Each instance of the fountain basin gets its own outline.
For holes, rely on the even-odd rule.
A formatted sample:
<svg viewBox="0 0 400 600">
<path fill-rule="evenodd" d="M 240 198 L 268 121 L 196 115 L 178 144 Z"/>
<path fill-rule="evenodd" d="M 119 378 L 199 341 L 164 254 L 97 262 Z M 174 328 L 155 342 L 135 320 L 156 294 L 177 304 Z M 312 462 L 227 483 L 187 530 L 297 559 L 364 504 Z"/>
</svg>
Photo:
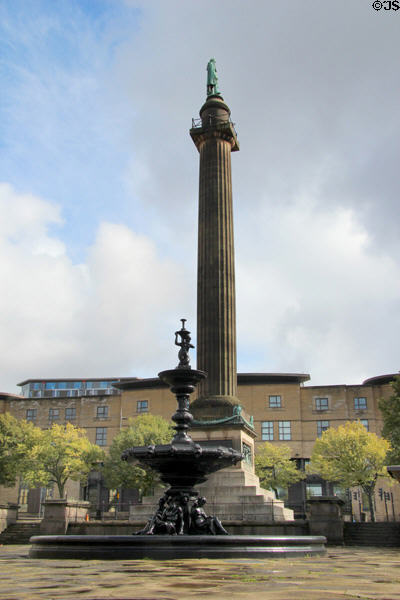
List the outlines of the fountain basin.
<svg viewBox="0 0 400 600">
<path fill-rule="evenodd" d="M 191 440 L 183 443 L 174 442 L 170 444 L 144 447 L 134 447 L 127 450 L 122 454 L 122 459 L 131 462 L 139 461 L 140 464 L 151 467 L 159 473 L 162 481 L 174 487 L 186 488 L 189 490 L 195 485 L 206 481 L 208 475 L 223 468 L 234 465 L 242 459 L 242 454 L 230 448 L 220 447 L 202 447 Z"/>
<path fill-rule="evenodd" d="M 214 558 L 218 559 L 241 558 L 252 558 L 291 557 L 309 555 L 322 555 L 326 553 L 326 538 L 321 536 L 243 536 L 181 535 L 177 536 L 161 535 L 139 536 L 117 536 L 64 535 L 60 536 L 36 536 L 31 538 L 30 558 L 61 559 L 90 559 L 94 560 L 145 559 L 168 560 L 190 558 Z"/>
</svg>

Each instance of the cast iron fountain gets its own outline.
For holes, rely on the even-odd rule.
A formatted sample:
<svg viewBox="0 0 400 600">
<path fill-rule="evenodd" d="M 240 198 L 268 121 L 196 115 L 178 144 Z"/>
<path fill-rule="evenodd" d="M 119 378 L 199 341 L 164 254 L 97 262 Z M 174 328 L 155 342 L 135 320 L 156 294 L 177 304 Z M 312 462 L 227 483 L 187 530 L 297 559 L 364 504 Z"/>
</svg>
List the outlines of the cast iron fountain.
<svg viewBox="0 0 400 600">
<path fill-rule="evenodd" d="M 185 319 L 181 319 L 183 327 L 175 333 L 175 344 L 180 346 L 178 367 L 160 372 L 159 377 L 170 386 L 171 391 L 176 395 L 178 407 L 172 419 L 176 424 L 176 432 L 170 444 L 129 448 L 120 457 L 129 462 L 138 462 L 159 472 L 162 482 L 170 486 L 159 500 L 158 508 L 142 530 L 133 536 L 103 536 L 85 535 L 39 536 L 31 538 L 30 558 L 134 559 L 147 558 L 161 559 L 184 558 L 257 558 L 272 556 L 290 556 L 324 553 L 326 538 L 317 536 L 283 536 L 229 535 L 217 517 L 207 516 L 203 508 L 206 499 L 199 496 L 195 486 L 207 480 L 207 475 L 242 461 L 243 455 L 234 449 L 220 446 L 205 447 L 193 441 L 188 433 L 193 417 L 189 411 L 189 399 L 198 382 L 205 377 L 207 373 L 190 368 L 189 349 L 194 347 L 191 343 L 190 333 L 185 327 Z"/>
<path fill-rule="evenodd" d="M 161 380 L 167 384 L 176 396 L 178 407 L 172 419 L 177 425 L 173 428 L 177 431 L 170 444 L 144 447 L 136 447 L 126 450 L 122 455 L 123 460 L 140 462 L 143 466 L 152 468 L 160 474 L 162 482 L 170 486 L 160 500 L 158 510 L 139 534 L 228 534 L 217 518 L 206 516 L 202 507 L 205 503 L 205 498 L 199 498 L 194 486 L 204 482 L 209 474 L 237 463 L 243 459 L 243 455 L 236 450 L 220 446 L 204 447 L 194 442 L 188 433 L 194 416 L 189 412 L 189 399 L 199 381 L 206 377 L 206 372 L 190 369 L 189 349 L 194 347 L 191 343 L 190 333 L 185 327 L 185 319 L 181 319 L 182 323 L 181 329 L 175 333 L 175 344 L 180 346 L 178 366 L 174 369 L 163 371 L 158 374 Z"/>
</svg>

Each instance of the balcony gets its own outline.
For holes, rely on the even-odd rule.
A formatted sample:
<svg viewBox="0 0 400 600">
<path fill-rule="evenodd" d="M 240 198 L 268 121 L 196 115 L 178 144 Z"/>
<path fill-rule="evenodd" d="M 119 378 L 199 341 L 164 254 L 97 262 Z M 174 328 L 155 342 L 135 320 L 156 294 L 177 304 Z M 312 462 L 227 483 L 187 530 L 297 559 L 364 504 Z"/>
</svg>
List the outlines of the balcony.
<svg viewBox="0 0 400 600">
<path fill-rule="evenodd" d="M 224 129 L 222 128 L 228 128 L 228 127 L 232 129 L 236 138 L 237 134 L 235 128 L 235 124 L 230 119 L 225 119 L 219 118 L 214 115 L 209 115 L 207 120 L 199 118 L 192 118 L 192 129 L 201 129 L 201 128 L 205 129 L 213 127 Z"/>
</svg>

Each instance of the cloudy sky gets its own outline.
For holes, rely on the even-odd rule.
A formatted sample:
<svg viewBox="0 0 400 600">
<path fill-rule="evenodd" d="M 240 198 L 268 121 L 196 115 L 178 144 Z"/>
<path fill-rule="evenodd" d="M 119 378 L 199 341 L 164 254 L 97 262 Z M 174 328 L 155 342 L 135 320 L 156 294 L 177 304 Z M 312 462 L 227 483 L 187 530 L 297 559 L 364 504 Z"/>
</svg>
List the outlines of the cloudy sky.
<svg viewBox="0 0 400 600">
<path fill-rule="evenodd" d="M 290 0 L 283 2 L 268 0 L 1 0 L 0 9 L 1 77 L 0 114 L 0 335 L 1 345 L 0 390 L 16 392 L 15 384 L 26 378 L 72 377 L 151 376 L 176 364 L 173 335 L 181 317 L 186 317 L 195 342 L 198 154 L 188 132 L 205 98 L 206 63 L 215 56 L 221 91 L 232 112 L 242 150 L 232 155 L 237 283 L 238 372 L 310 372 L 312 384 L 355 384 L 370 376 L 399 371 L 400 295 L 399 186 L 400 130 L 399 91 L 400 11 L 373 9 L 371 0 Z"/>
</svg>

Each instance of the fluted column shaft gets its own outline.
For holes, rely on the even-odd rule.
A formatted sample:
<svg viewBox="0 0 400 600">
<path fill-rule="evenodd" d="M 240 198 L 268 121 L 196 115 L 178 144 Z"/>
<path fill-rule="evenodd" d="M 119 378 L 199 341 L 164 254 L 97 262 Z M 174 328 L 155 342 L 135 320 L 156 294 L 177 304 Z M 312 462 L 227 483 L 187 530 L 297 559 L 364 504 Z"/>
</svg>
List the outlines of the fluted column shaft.
<svg viewBox="0 0 400 600">
<path fill-rule="evenodd" d="M 200 159 L 199 200 L 197 325 L 197 368 L 207 372 L 208 378 L 199 385 L 199 398 L 222 397 L 234 398 L 237 394 L 235 278 L 231 168 L 231 141 L 217 131 L 209 131 L 199 145 Z"/>
</svg>

